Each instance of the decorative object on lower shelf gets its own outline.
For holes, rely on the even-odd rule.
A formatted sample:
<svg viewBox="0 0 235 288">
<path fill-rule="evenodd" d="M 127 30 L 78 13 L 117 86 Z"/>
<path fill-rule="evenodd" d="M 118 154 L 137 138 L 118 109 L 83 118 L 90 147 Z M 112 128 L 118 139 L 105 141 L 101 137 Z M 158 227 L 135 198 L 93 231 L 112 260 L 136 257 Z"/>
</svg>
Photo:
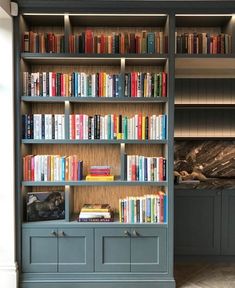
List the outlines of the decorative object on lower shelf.
<svg viewBox="0 0 235 288">
<path fill-rule="evenodd" d="M 27 193 L 26 201 L 27 209 L 27 218 L 26 216 L 27 221 L 37 221 L 52 220 L 65 219 L 65 192 L 63 191 L 52 191 L 50 192 L 33 192 Z"/>
<path fill-rule="evenodd" d="M 77 220 L 80 222 L 112 222 L 113 220 L 113 212 L 109 204 L 84 204 L 84 205 L 81 210 L 81 211 Z"/>
<path fill-rule="evenodd" d="M 89 170 L 89 174 L 86 177 L 86 181 L 114 181 L 114 177 L 115 176 L 111 175 L 111 167 L 109 166 L 91 166 Z"/>
<path fill-rule="evenodd" d="M 124 199 L 119 199 L 119 222 L 124 223 L 167 223 L 167 195 L 163 192 L 157 192 L 156 194 L 150 195 L 146 195 L 139 197 L 128 197 Z"/>
</svg>

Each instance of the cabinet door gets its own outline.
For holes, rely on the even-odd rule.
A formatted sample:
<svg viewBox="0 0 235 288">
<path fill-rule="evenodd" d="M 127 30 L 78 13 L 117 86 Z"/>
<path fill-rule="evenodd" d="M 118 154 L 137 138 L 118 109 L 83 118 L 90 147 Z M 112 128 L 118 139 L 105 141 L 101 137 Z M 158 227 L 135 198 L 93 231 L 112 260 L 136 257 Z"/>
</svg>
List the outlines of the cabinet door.
<svg viewBox="0 0 235 288">
<path fill-rule="evenodd" d="M 113 272 L 130 272 L 130 230 L 122 228 L 96 228 L 95 231 L 95 271 L 100 272 L 104 272 L 108 271 Z"/>
<path fill-rule="evenodd" d="M 179 190 L 175 189 L 175 227 L 175 253 L 179 255 L 220 255 L 220 242 L 221 196 L 221 191 L 209 190 Z"/>
<path fill-rule="evenodd" d="M 163 272 L 167 269 L 166 265 L 167 261 L 166 262 L 167 256 L 167 245 L 166 228 L 155 227 L 157 228 L 137 228 L 131 230 L 131 272 Z"/>
<path fill-rule="evenodd" d="M 23 272 L 57 272 L 57 249 L 58 247 L 56 230 L 50 229 L 46 229 L 23 229 L 22 234 L 22 268 Z"/>
<path fill-rule="evenodd" d="M 235 191 L 233 190 L 224 190 L 222 196 L 222 254 L 225 255 L 235 255 Z"/>
<path fill-rule="evenodd" d="M 94 246 L 93 237 L 93 229 L 64 228 L 66 229 L 58 229 L 58 243 L 59 247 L 58 252 L 59 250 L 58 261 L 58 272 L 93 272 L 94 268 L 93 261 Z"/>
</svg>

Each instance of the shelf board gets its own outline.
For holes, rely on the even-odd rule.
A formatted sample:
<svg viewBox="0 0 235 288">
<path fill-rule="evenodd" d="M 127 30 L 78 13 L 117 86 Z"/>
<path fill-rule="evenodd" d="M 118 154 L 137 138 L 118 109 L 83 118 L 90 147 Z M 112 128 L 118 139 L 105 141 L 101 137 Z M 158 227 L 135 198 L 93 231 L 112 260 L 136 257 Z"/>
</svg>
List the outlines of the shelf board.
<svg viewBox="0 0 235 288">
<path fill-rule="evenodd" d="M 199 15 L 195 15 L 189 14 L 191 15 L 183 14 L 176 14 L 176 18 L 175 23 L 176 21 L 176 27 L 193 27 L 195 30 L 195 27 L 219 27 L 224 26 L 228 23 L 232 16 L 230 15 L 211 15 L 207 14 L 205 15 L 201 14 Z"/>
<path fill-rule="evenodd" d="M 223 140 L 221 139 L 226 140 L 234 140 L 235 138 L 235 134 L 234 137 L 230 136 L 176 136 L 175 135 L 174 140 Z"/>
<path fill-rule="evenodd" d="M 131 103 L 129 104 L 136 103 L 165 103 L 169 100 L 168 99 L 167 97 L 158 97 L 154 98 L 148 97 L 70 97 L 54 96 L 50 97 L 50 96 L 45 97 L 41 96 L 22 96 L 21 99 L 22 101 L 29 102 L 63 102 L 67 101 L 73 103 L 96 103 L 94 104 L 103 103 Z"/>
<path fill-rule="evenodd" d="M 219 103 L 217 104 L 208 103 L 195 104 L 191 104 L 187 103 L 189 104 L 175 104 L 175 109 L 180 109 L 178 110 L 185 109 L 217 109 L 235 109 L 235 103 L 229 104 L 230 103 L 226 104 Z"/>
<path fill-rule="evenodd" d="M 119 140 L 102 140 L 97 139 L 91 140 L 68 140 L 70 139 L 64 140 L 52 140 L 54 139 L 46 140 L 26 139 L 22 139 L 22 144 L 119 144 L 123 143 L 128 144 L 166 144 L 169 142 L 166 140 L 133 140 L 129 139 L 127 140 L 123 139 Z"/>
<path fill-rule="evenodd" d="M 125 58 L 130 65 L 137 65 L 137 64 L 141 65 L 145 64 L 146 65 L 161 65 L 165 64 L 168 54 L 82 54 L 72 53 L 74 54 L 68 53 L 21 53 L 21 58 L 28 62 L 32 64 L 70 64 L 72 65 L 77 64 L 108 65 L 120 65 L 120 59 Z"/>
<path fill-rule="evenodd" d="M 176 78 L 235 78 L 235 54 L 219 54 L 215 55 L 199 54 L 177 54 L 175 60 L 176 74 Z"/>
<path fill-rule="evenodd" d="M 27 222 L 22 223 L 23 228 L 39 227 L 52 226 L 50 225 L 67 226 L 82 227 L 87 226 L 91 227 L 96 226 L 106 226 L 125 227 L 155 227 L 157 230 L 157 227 L 168 227 L 167 223 L 120 223 L 119 221 L 109 222 L 79 222 L 75 220 L 71 221 L 59 220 L 51 220 L 47 221 L 43 221 Z"/>
<path fill-rule="evenodd" d="M 22 181 L 22 185 L 24 186 L 28 186 L 32 187 L 37 186 L 167 186 L 168 182 L 166 181 L 157 182 L 141 181 L 127 181 L 123 180 L 107 181 L 90 181 L 82 180 L 80 181 L 46 181 Z"/>
</svg>

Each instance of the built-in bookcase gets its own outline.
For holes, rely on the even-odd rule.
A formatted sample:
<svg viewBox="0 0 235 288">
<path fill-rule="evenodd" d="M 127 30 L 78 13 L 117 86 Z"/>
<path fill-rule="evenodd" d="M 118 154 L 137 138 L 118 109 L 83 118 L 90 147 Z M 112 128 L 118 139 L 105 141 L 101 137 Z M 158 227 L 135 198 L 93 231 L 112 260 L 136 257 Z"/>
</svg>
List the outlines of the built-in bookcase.
<svg viewBox="0 0 235 288">
<path fill-rule="evenodd" d="M 49 241 L 55 238 L 60 242 L 61 238 L 66 241 L 68 255 L 73 259 L 77 249 L 69 249 L 70 244 L 77 246 L 75 240 L 81 236 L 83 242 L 79 244 L 81 251 L 76 260 L 66 260 L 69 264 L 68 269 L 48 268 L 57 272 L 76 272 L 75 278 L 80 284 L 79 275 L 85 271 L 89 273 L 84 278 L 96 277 L 93 272 L 114 272 L 111 276 L 113 280 L 120 276 L 116 272 L 131 272 L 123 276 L 124 282 L 134 277 L 132 273 L 138 271 L 146 279 L 145 272 L 151 273 L 153 281 L 160 281 L 159 274 L 162 279 L 167 272 L 169 287 L 174 287 L 174 281 L 172 277 L 172 210 L 173 188 L 173 126 L 174 84 L 174 39 L 173 35 L 174 23 L 173 17 L 165 14 L 118 14 L 38 15 L 21 15 L 19 20 L 20 34 L 21 39 L 25 32 L 30 31 L 37 33 L 47 33 L 51 32 L 64 35 L 64 53 L 39 53 L 21 52 L 18 78 L 19 92 L 18 98 L 20 104 L 19 117 L 25 114 L 65 114 L 65 139 L 55 140 L 18 139 L 20 151 L 19 160 L 19 180 L 18 187 L 21 192 L 20 203 L 22 235 L 22 271 L 30 275 L 30 272 L 44 273 L 48 266 L 47 259 L 32 254 L 41 242 L 40 237 L 48 237 Z M 50 72 L 72 73 L 77 72 L 93 73 L 104 72 L 123 75 L 132 71 L 154 73 L 167 72 L 166 93 L 165 97 L 126 97 L 122 94 L 117 97 L 87 97 L 37 96 L 23 95 L 23 73 Z M 70 140 L 70 114 L 85 114 L 92 115 L 120 114 L 131 117 L 138 113 L 146 116 L 167 114 L 166 138 L 155 140 L 114 139 L 106 140 L 95 139 L 77 140 Z M 167 39 L 167 53 L 126 53 L 122 54 L 74 53 L 69 53 L 70 35 L 85 32 L 88 28 L 96 33 L 137 33 L 141 35 L 144 30 L 148 32 L 162 32 Z M 90 165 L 111 165 L 115 181 L 86 181 L 84 176 L 80 181 L 49 182 L 24 181 L 22 160 L 25 155 L 78 155 L 79 159 L 83 161 L 83 175 L 87 176 Z M 119 200 L 131 196 L 155 195 L 162 190 L 167 195 L 166 220 L 162 223 L 118 223 Z M 37 192 L 39 191 L 65 191 L 65 220 L 37 222 L 27 222 L 25 198 L 28 192 Z M 123 176 L 126 165 L 124 161 L 124 155 L 142 155 L 146 157 L 166 157 L 166 181 L 129 181 Z M 109 203 L 116 215 L 115 221 L 111 223 L 78 223 L 76 218 L 85 203 Z M 74 261 L 85 263 L 85 268 L 75 269 Z M 135 255 L 134 249 L 140 250 L 144 249 L 136 258 L 130 255 Z M 91 249 L 92 253 L 87 253 L 88 244 Z M 18 133 L 21 134 L 22 128 L 20 123 Z M 31 286 L 23 280 L 25 287 Z M 127 282 L 125 287 L 129 287 Z"/>
<path fill-rule="evenodd" d="M 232 119 L 233 118 L 235 93 L 234 87 L 235 63 L 234 50 L 235 52 L 234 33 L 235 29 L 234 16 L 230 15 L 205 15 L 176 15 L 176 29 L 177 33 L 204 33 L 210 33 L 210 35 L 216 35 L 224 33 L 231 35 L 231 53 L 225 54 L 176 54 L 175 110 L 175 137 L 178 138 L 190 139 L 194 138 L 198 139 L 209 138 L 234 138 L 234 127 Z"/>
</svg>

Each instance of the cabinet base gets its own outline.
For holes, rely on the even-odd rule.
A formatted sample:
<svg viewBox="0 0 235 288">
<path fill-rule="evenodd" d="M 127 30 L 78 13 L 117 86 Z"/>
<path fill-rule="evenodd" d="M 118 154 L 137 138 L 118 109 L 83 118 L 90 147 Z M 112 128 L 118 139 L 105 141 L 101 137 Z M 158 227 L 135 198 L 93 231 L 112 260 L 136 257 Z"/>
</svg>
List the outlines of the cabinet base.
<svg viewBox="0 0 235 288">
<path fill-rule="evenodd" d="M 161 280 L 159 281 L 142 281 L 134 282 L 136 281 L 125 282 L 121 281 L 115 282 L 89 282 L 85 283 L 77 282 L 44 282 L 46 281 L 38 282 L 22 282 L 20 286 L 20 288 L 65 288 L 63 287 L 70 288 L 78 288 L 76 287 L 83 288 L 121 288 L 119 287 L 126 288 L 144 288 L 142 287 L 149 288 L 175 288 L 175 281 L 173 280 Z"/>
</svg>

